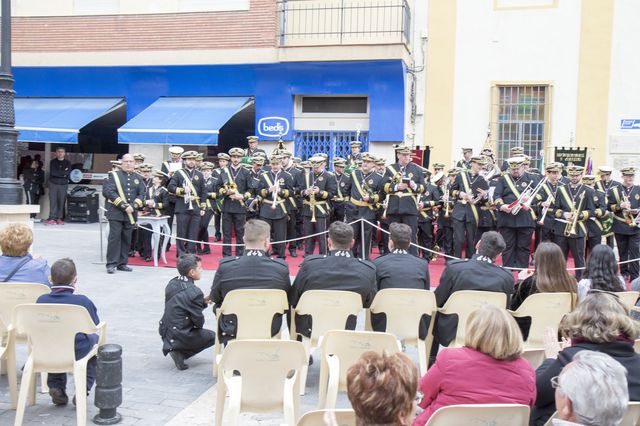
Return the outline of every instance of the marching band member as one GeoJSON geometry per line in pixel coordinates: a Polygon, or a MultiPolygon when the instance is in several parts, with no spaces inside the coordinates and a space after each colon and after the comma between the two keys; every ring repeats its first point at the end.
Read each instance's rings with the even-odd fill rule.
{"type": "MultiPolygon", "coordinates": [[[[612,179],[613,168],[607,165],[598,167],[598,175],[600,178],[595,185],[595,189],[605,194],[605,203],[608,207],[608,195],[610,190],[615,186],[620,186],[621,183],[612,179]]],[[[613,222],[613,215],[609,214],[603,221],[603,233],[606,238],[606,242],[612,249],[614,246],[614,233],[612,228],[613,222]]]]}
{"type": "Polygon", "coordinates": [[[345,174],[345,168],[347,164],[345,159],[338,157],[333,158],[334,173],[334,177],[336,181],[336,194],[331,201],[332,211],[330,223],[337,221],[345,221],[346,215],[346,207],[348,202],[351,184],[351,179],[349,175],[345,174]]]}
{"type": "MultiPolygon", "coordinates": [[[[300,176],[304,171],[296,166],[291,152],[285,149],[281,149],[279,152],[282,158],[282,169],[291,175],[293,187],[286,204],[288,212],[288,217],[286,239],[292,240],[297,238],[299,236],[297,223],[300,212],[301,204],[299,203],[297,195],[299,191],[297,184],[300,180],[300,176]]],[[[289,241],[289,255],[294,258],[298,256],[296,252],[298,241],[289,241]]]]}
{"type": "Polygon", "coordinates": [[[170,193],[175,194],[178,198],[175,205],[175,210],[177,225],[176,236],[177,256],[187,253],[196,254],[196,246],[195,242],[189,241],[185,241],[186,239],[196,241],[200,225],[200,217],[205,214],[201,207],[204,192],[203,179],[202,173],[195,168],[198,153],[194,151],[185,151],[181,157],[184,162],[184,168],[176,171],[173,175],[168,185],[168,189],[170,193]]]}
{"type": "Polygon", "coordinates": [[[201,218],[197,240],[205,244],[198,243],[196,249],[198,254],[211,254],[210,246],[208,245],[209,239],[208,227],[216,209],[216,201],[217,194],[215,190],[217,185],[218,177],[213,175],[214,164],[210,162],[203,162],[200,169],[203,176],[203,199],[202,201],[204,214],[201,218]]]}
{"type": "MultiPolygon", "coordinates": [[[[634,185],[634,179],[636,172],[635,167],[627,167],[620,170],[623,181],[621,185],[617,186],[615,185],[609,190],[608,197],[609,208],[614,214],[613,230],[618,248],[619,258],[621,262],[640,258],[640,185],[634,185]]],[[[620,265],[620,272],[624,277],[628,278],[632,281],[639,277],[640,264],[639,260],[634,262],[626,263],[620,265]]]]}
{"type": "MultiPolygon", "coordinates": [[[[568,185],[564,185],[559,188],[554,205],[554,216],[556,220],[556,226],[554,234],[554,241],[562,250],[566,259],[570,250],[574,260],[575,268],[583,268],[585,264],[585,239],[587,235],[586,222],[595,214],[594,199],[594,193],[592,189],[581,183],[584,168],[580,166],[570,166],[567,170],[570,181],[568,185]]],[[[575,273],[576,279],[580,281],[582,274],[582,269],[577,269],[575,273]]]]}
{"type": "Polygon", "coordinates": [[[593,197],[594,207],[594,216],[590,217],[586,223],[587,231],[585,254],[585,259],[595,246],[601,244],[604,227],[601,220],[609,215],[606,202],[606,195],[601,191],[595,189],[596,177],[595,175],[584,175],[582,178],[582,183],[592,189],[594,193],[593,197]]]}
{"type": "Polygon", "coordinates": [[[456,168],[457,167],[465,169],[469,169],[472,156],[473,156],[473,150],[472,148],[464,147],[466,148],[462,148],[462,150],[463,158],[459,160],[456,164],[456,168]]]}

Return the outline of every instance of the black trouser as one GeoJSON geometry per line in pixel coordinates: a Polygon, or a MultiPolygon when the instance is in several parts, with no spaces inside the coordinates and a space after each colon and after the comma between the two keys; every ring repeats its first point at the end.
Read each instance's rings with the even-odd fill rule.
{"type": "Polygon", "coordinates": [[[49,190],[50,208],[49,219],[64,219],[64,215],[65,203],[67,194],[68,184],[63,184],[61,185],[49,182],[49,190]]]}
{"type": "MultiPolygon", "coordinates": [[[[572,238],[568,238],[563,235],[559,235],[555,234],[554,242],[562,249],[566,260],[570,251],[574,259],[575,267],[580,268],[584,267],[585,263],[585,237],[572,238]]],[[[580,281],[583,271],[584,270],[579,269],[575,271],[576,280],[580,281]]]]}
{"type": "Polygon", "coordinates": [[[542,242],[547,241],[553,242],[554,240],[554,233],[552,228],[545,227],[541,227],[540,237],[540,241],[542,242]]]}
{"type": "Polygon", "coordinates": [[[218,211],[214,211],[214,219],[215,233],[216,239],[220,239],[222,235],[222,230],[221,221],[222,213],[218,211]]]}
{"type": "Polygon", "coordinates": [[[467,259],[470,259],[475,251],[474,248],[475,236],[477,227],[475,222],[471,221],[463,221],[452,219],[453,231],[453,236],[454,256],[462,259],[462,249],[466,242],[466,251],[465,255],[467,259]]]}
{"type": "Polygon", "coordinates": [[[615,235],[613,234],[606,237],[606,243],[609,247],[613,249],[615,245],[615,235]]]}
{"type": "MultiPolygon", "coordinates": [[[[205,215],[201,216],[198,234],[197,240],[206,243],[202,245],[201,250],[206,253],[211,252],[209,244],[208,246],[209,241],[209,237],[208,228],[211,220],[214,214],[213,210],[205,210],[205,215]]],[[[200,249],[200,245],[199,243],[197,249],[200,249]]]]}
{"type": "Polygon", "coordinates": [[[138,242],[137,246],[141,257],[145,258],[149,258],[152,256],[152,252],[151,241],[153,234],[151,231],[139,227],[137,230],[137,238],[138,242]]]}
{"type": "MultiPolygon", "coordinates": [[[[636,259],[640,258],[640,233],[636,233],[632,235],[615,234],[615,237],[618,248],[620,262],[636,259]]],[[[634,262],[624,263],[620,265],[620,272],[623,276],[628,275],[631,281],[639,277],[640,261],[636,261],[634,262]]]]}
{"type": "Polygon", "coordinates": [[[474,242],[474,250],[475,252],[475,247],[480,240],[482,236],[485,232],[491,231],[495,229],[491,227],[482,227],[478,226],[476,230],[474,242]]]}
{"type": "MultiPolygon", "coordinates": [[[[298,211],[288,206],[290,210],[288,215],[287,228],[286,239],[293,239],[297,238],[297,221],[298,211]]],[[[298,241],[292,241],[288,243],[289,252],[295,252],[297,245],[298,241]]]]}
{"type": "Polygon", "coordinates": [[[133,225],[128,221],[109,220],[109,230],[107,252],[107,261],[106,266],[107,268],[127,265],[128,261],[128,255],[131,243],[133,225]]]}
{"type": "Polygon", "coordinates": [[[186,212],[176,213],[177,231],[176,248],[177,246],[177,257],[187,253],[196,254],[196,243],[191,241],[185,241],[180,239],[197,240],[200,223],[200,215],[199,210],[195,210],[192,212],[186,212]]]}
{"type": "MultiPolygon", "coordinates": [[[[355,257],[362,258],[363,255],[362,250],[362,240],[365,244],[364,251],[364,258],[368,260],[370,257],[373,239],[374,227],[364,222],[356,222],[351,225],[354,233],[354,243],[352,251],[355,257]],[[362,235],[362,231],[364,225],[364,235],[362,235]]],[[[346,219],[350,222],[358,220],[358,216],[353,216],[349,215],[346,219]]],[[[376,219],[366,219],[373,223],[376,219]]]]}
{"type": "MultiPolygon", "coordinates": [[[[432,222],[429,220],[421,222],[418,222],[418,241],[419,245],[428,249],[433,250],[434,243],[433,226],[432,222]]],[[[429,261],[433,253],[422,249],[422,257],[429,261]]]]}
{"type": "MultiPolygon", "coordinates": [[[[379,221],[378,223],[381,229],[380,232],[380,238],[377,242],[380,254],[382,255],[388,253],[389,249],[388,250],[389,234],[383,231],[389,231],[389,223],[386,219],[385,221],[379,221]]],[[[372,234],[372,240],[376,240],[378,230],[376,229],[372,234]]]]}
{"type": "MultiPolygon", "coordinates": [[[[418,215],[409,215],[391,214],[387,214],[387,222],[390,224],[396,222],[405,224],[410,226],[411,230],[411,242],[415,244],[416,243],[417,229],[417,223],[418,215]]],[[[413,245],[411,245],[408,251],[410,254],[417,255],[417,248],[413,245]]]]}
{"type": "Polygon", "coordinates": [[[223,246],[223,256],[227,257],[232,255],[232,246],[230,245],[232,242],[232,228],[234,233],[235,231],[236,243],[235,252],[236,256],[241,256],[244,252],[244,229],[246,221],[246,213],[231,213],[223,212],[221,221],[222,223],[223,243],[228,245],[223,246]]]}
{"type": "Polygon", "coordinates": [[[524,269],[528,268],[529,262],[531,239],[534,227],[520,228],[503,227],[498,229],[498,230],[505,240],[506,247],[503,253],[503,266],[508,267],[512,267],[524,269]]]}
{"type": "Polygon", "coordinates": [[[344,222],[345,221],[346,213],[346,207],[347,203],[343,201],[344,202],[335,202],[333,205],[333,211],[332,211],[330,223],[332,223],[335,221],[340,221],[344,222]]]}
{"type": "MultiPolygon", "coordinates": [[[[453,230],[451,226],[444,225],[442,226],[439,225],[436,235],[436,244],[440,247],[441,251],[448,255],[453,256],[453,230]]],[[[448,224],[452,223],[449,220],[448,224]]]]}
{"type": "MultiPolygon", "coordinates": [[[[39,205],[39,198],[40,196],[38,191],[27,191],[25,188],[26,202],[27,204],[34,205],[39,205]]],[[[33,213],[29,216],[32,218],[35,218],[37,214],[33,213]]]]}
{"type": "MultiPolygon", "coordinates": [[[[327,217],[316,217],[316,222],[311,222],[311,216],[303,216],[303,223],[304,235],[307,236],[323,232],[327,230],[327,217]]],[[[315,242],[317,238],[319,249],[319,254],[323,255],[327,253],[327,242],[325,233],[311,237],[305,238],[305,255],[313,254],[315,247],[315,242]]]]}
{"type": "MultiPolygon", "coordinates": [[[[260,217],[260,219],[266,222],[270,225],[273,235],[274,241],[284,241],[287,237],[286,238],[287,224],[287,216],[279,219],[271,219],[260,217]]],[[[278,243],[276,244],[272,244],[272,250],[274,254],[281,258],[285,258],[285,243],[278,243]]]]}
{"type": "Polygon", "coordinates": [[[594,247],[600,244],[601,244],[602,239],[602,235],[595,235],[591,236],[590,234],[586,240],[585,256],[585,260],[587,258],[589,254],[593,251],[594,247]]]}

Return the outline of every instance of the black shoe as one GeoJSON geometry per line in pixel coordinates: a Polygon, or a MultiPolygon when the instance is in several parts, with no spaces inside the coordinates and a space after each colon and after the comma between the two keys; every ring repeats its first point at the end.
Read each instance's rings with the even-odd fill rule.
{"type": "Polygon", "coordinates": [[[196,249],[196,254],[199,255],[203,254],[202,251],[202,249],[198,247],[196,249]]]}
{"type": "Polygon", "coordinates": [[[147,256],[143,259],[147,262],[151,262],[153,260],[151,256],[147,256]]]}
{"type": "Polygon", "coordinates": [[[177,369],[182,371],[187,369],[190,367],[184,363],[184,356],[181,352],[177,351],[171,351],[170,354],[171,358],[172,358],[177,369]]]}
{"type": "Polygon", "coordinates": [[[290,256],[294,258],[298,257],[297,256],[297,252],[295,250],[291,250],[290,252],[290,256]]]}
{"type": "Polygon", "coordinates": [[[221,234],[216,234],[215,237],[215,241],[217,242],[221,241],[222,238],[221,234]]]}
{"type": "Polygon", "coordinates": [[[286,259],[286,256],[284,255],[280,256],[277,256],[277,258],[284,260],[286,259]]]}
{"type": "Polygon", "coordinates": [[[308,364],[309,366],[313,365],[314,362],[313,357],[311,354],[309,357],[309,360],[308,364]]]}
{"type": "Polygon", "coordinates": [[[131,251],[128,253],[128,257],[135,257],[135,251],[131,251]]]}
{"type": "Polygon", "coordinates": [[[125,265],[124,265],[116,267],[118,268],[116,269],[120,271],[132,272],[133,270],[133,269],[125,265]]]}
{"type": "Polygon", "coordinates": [[[115,272],[115,267],[107,267],[107,273],[110,274],[114,274],[115,272]]]}
{"type": "Polygon", "coordinates": [[[202,250],[201,254],[204,255],[206,255],[211,254],[211,250],[208,248],[203,250],[202,250]]]}
{"type": "Polygon", "coordinates": [[[68,397],[65,391],[65,390],[58,388],[50,388],[49,390],[49,394],[51,397],[52,401],[54,405],[59,406],[67,405],[68,403],[68,397]]]}

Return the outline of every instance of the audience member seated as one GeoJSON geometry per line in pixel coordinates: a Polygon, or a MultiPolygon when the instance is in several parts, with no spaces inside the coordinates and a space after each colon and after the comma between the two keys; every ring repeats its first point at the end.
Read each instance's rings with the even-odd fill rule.
{"type": "Polygon", "coordinates": [[[640,401],[640,355],[635,353],[633,345],[640,332],[640,326],[628,316],[628,312],[615,294],[593,290],[578,305],[575,310],[566,316],[560,324],[560,331],[563,337],[564,350],[558,342],[556,331],[549,329],[545,336],[545,351],[546,359],[536,372],[536,380],[537,394],[535,407],[531,415],[531,425],[543,425],[556,409],[555,400],[555,393],[552,386],[552,378],[560,374],[561,370],[574,359],[575,355],[582,351],[588,350],[601,352],[610,356],[623,365],[629,373],[628,382],[630,401],[640,401]]]}
{"type": "Polygon", "coordinates": [[[389,288],[408,288],[429,290],[430,286],[430,282],[428,266],[428,262],[424,259],[409,254],[408,250],[410,246],[411,238],[411,227],[405,224],[397,223],[392,223],[389,228],[390,232],[390,237],[388,245],[389,249],[389,254],[376,258],[373,262],[376,268],[376,277],[378,290],[389,288]]]}
{"type": "Polygon", "coordinates": [[[552,421],[555,426],[569,426],[573,425],[586,426],[617,425],[621,422],[627,408],[629,398],[627,382],[627,371],[620,363],[604,353],[585,350],[576,354],[571,363],[564,367],[561,373],[554,382],[557,411],[557,418],[552,421]]]}
{"type": "Polygon", "coordinates": [[[536,393],[535,384],[535,373],[528,361],[521,357],[524,345],[520,331],[515,321],[507,311],[491,305],[484,305],[469,316],[466,326],[465,346],[461,348],[444,349],[438,356],[435,363],[420,381],[419,390],[425,395],[419,404],[424,410],[414,421],[413,426],[424,425],[436,410],[442,407],[461,404],[492,404],[503,403],[533,405],[536,393]]]}
{"type": "Polygon", "coordinates": [[[496,259],[505,250],[505,243],[503,237],[497,231],[484,232],[476,247],[476,253],[468,260],[453,260],[449,261],[441,277],[440,282],[435,291],[437,306],[442,307],[454,292],[462,290],[472,290],[502,292],[506,293],[508,304],[514,289],[514,279],[512,273],[495,264],[496,259]]]}
{"type": "Polygon", "coordinates": [[[178,259],[177,268],[180,275],[170,280],[165,289],[165,303],[164,312],[159,324],[159,332],[163,342],[162,351],[164,355],[170,354],[178,370],[185,370],[189,367],[184,361],[214,344],[215,340],[215,332],[203,328],[205,320],[203,311],[211,302],[194,283],[201,278],[202,270],[200,257],[192,254],[185,254],[178,259]]]}
{"type": "MultiPolygon", "coordinates": [[[[328,231],[328,243],[329,251],[327,255],[307,255],[289,291],[289,299],[291,306],[295,307],[305,291],[312,290],[334,290],[351,291],[361,295],[363,306],[368,309],[376,293],[376,275],[375,266],[371,262],[354,257],[350,249],[353,244],[353,227],[343,222],[336,221],[331,224],[328,231]]],[[[311,318],[307,315],[296,315],[296,330],[311,330],[311,318]]],[[[354,317],[348,328],[354,329],[357,321],[354,317]]]]}
{"type": "MultiPolygon", "coordinates": [[[[464,290],[471,290],[501,292],[507,294],[507,307],[514,288],[514,279],[512,273],[494,263],[505,248],[505,243],[501,234],[494,231],[489,231],[483,233],[476,246],[477,253],[467,260],[455,260],[449,261],[441,277],[439,285],[434,291],[438,307],[442,307],[454,292],[464,290]]],[[[431,355],[431,363],[437,354],[439,345],[447,346],[455,337],[458,324],[458,315],[446,315],[438,313],[436,317],[436,322],[434,328],[434,338],[431,355]]]]}
{"type": "Polygon", "coordinates": [[[349,368],[347,375],[347,394],[356,415],[356,425],[360,426],[369,425],[401,426],[410,425],[415,415],[416,409],[416,399],[418,384],[418,373],[415,365],[409,357],[403,353],[381,354],[374,352],[367,352],[362,354],[359,360],[349,368]]]}
{"type": "MultiPolygon", "coordinates": [[[[245,236],[244,240],[245,248],[243,256],[227,257],[221,259],[213,281],[211,289],[210,298],[215,307],[220,307],[225,297],[230,291],[238,289],[278,289],[288,292],[291,285],[288,264],[282,259],[274,259],[267,255],[270,243],[270,226],[265,221],[254,219],[248,221],[245,226],[245,236]]],[[[219,322],[220,339],[225,344],[237,334],[237,319],[235,315],[224,315],[219,322]]],[[[282,321],[281,314],[272,321],[272,334],[276,335],[280,330],[282,321]]]]}
{"type": "Polygon", "coordinates": [[[36,259],[28,252],[33,242],[33,233],[30,227],[24,224],[13,223],[5,226],[0,232],[0,248],[3,252],[0,256],[0,282],[31,282],[49,285],[50,268],[45,259],[36,259]]]}
{"type": "MultiPolygon", "coordinates": [[[[632,281],[630,285],[631,285],[631,291],[640,291],[640,277],[632,281]]],[[[631,311],[631,316],[636,320],[640,321],[640,313],[637,311],[631,311]]],[[[640,308],[640,299],[637,303],[636,301],[636,307],[640,308]]]]}
{"type": "Polygon", "coordinates": [[[613,292],[619,292],[626,291],[626,286],[623,278],[619,273],[614,251],[607,245],[600,244],[594,247],[587,261],[585,270],[581,280],[578,283],[578,297],[580,301],[586,296],[590,289],[594,289],[613,292]]]}
{"type": "MultiPolygon", "coordinates": [[[[51,267],[51,292],[39,297],[36,303],[59,304],[66,304],[82,306],[87,310],[96,326],[100,322],[96,306],[88,297],[75,293],[77,281],[77,271],[74,262],[68,258],[63,258],[53,263],[51,267]]],[[[49,373],[47,383],[53,404],[58,405],[65,405],[69,402],[66,390],[67,377],[66,373],[49,373]]],[[[88,334],[77,333],[75,340],[75,360],[85,357],[99,340],[99,336],[95,334],[88,334]]],[[[96,367],[96,358],[92,357],[87,364],[86,390],[88,395],[95,381],[96,367]]],[[[75,396],[73,402],[75,406],[75,396]]]]}
{"type": "Polygon", "coordinates": [[[516,286],[511,304],[511,309],[516,310],[528,296],[538,293],[567,292],[576,294],[576,279],[568,273],[565,259],[561,249],[557,244],[550,242],[541,242],[538,247],[535,253],[535,262],[536,268],[532,275],[525,279],[516,286]]]}

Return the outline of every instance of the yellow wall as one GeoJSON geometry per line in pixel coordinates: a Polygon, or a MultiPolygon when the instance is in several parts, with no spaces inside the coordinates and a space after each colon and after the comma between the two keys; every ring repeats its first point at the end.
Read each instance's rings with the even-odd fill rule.
{"type": "Polygon", "coordinates": [[[582,8],[580,49],[578,80],[577,116],[576,123],[576,146],[591,148],[591,154],[595,165],[603,165],[607,159],[608,114],[610,70],[614,6],[614,0],[582,0],[582,8]]]}
{"type": "Polygon", "coordinates": [[[452,151],[453,102],[454,88],[456,36],[457,0],[430,0],[428,8],[428,34],[426,66],[425,134],[424,145],[433,146],[429,163],[441,162],[450,168],[454,159],[452,151]]]}

